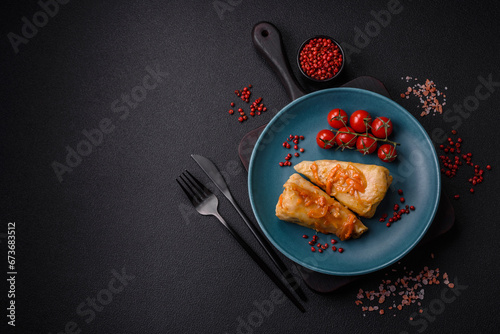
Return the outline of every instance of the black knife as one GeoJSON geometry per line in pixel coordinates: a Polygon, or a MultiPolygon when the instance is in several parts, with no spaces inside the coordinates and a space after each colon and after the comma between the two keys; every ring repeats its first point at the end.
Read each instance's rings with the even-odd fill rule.
{"type": "Polygon", "coordinates": [[[191,154],[192,157],[231,203],[242,218],[255,237],[284,277],[286,281],[303,301],[307,301],[307,297],[294,277],[283,262],[276,253],[269,242],[247,217],[232,196],[222,175],[214,164],[208,159],[199,155],[191,154]]]}

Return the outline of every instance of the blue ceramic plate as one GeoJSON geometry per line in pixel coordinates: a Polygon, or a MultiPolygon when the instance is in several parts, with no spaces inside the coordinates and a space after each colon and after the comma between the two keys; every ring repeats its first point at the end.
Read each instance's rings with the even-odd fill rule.
{"type": "MultiPolygon", "coordinates": [[[[251,204],[255,215],[264,233],[279,250],[293,261],[314,271],[335,275],[356,275],[369,273],[388,266],[400,259],[412,249],[425,234],[433,219],[438,207],[440,195],[440,170],[434,146],[424,129],[412,115],[394,101],[373,92],[352,88],[332,88],[309,94],[292,102],[277,114],[264,130],[257,142],[251,158],[249,170],[249,192],[251,204]],[[277,164],[289,153],[295,153],[293,149],[287,150],[281,146],[290,134],[305,136],[305,140],[300,142],[299,146],[305,149],[305,153],[291,159],[293,164],[306,160],[332,159],[370,164],[375,164],[387,167],[394,179],[392,185],[372,219],[362,218],[363,223],[369,228],[368,232],[358,239],[340,242],[335,246],[344,248],[344,253],[333,252],[331,247],[322,253],[312,252],[307,240],[303,239],[304,234],[308,235],[310,240],[315,231],[292,223],[281,221],[275,216],[275,207],[279,197],[283,190],[283,185],[294,171],[293,167],[281,167],[277,164]],[[328,129],[327,114],[333,108],[341,108],[349,114],[359,109],[367,110],[373,117],[382,116],[390,117],[394,125],[394,131],[390,139],[400,143],[397,160],[391,163],[384,163],[374,154],[367,156],[353,150],[325,150],[318,147],[315,138],[318,131],[324,128],[328,129]],[[407,205],[414,205],[416,209],[388,228],[385,223],[378,221],[383,212],[392,216],[394,203],[399,203],[398,189],[403,189],[407,205]]],[[[330,243],[332,236],[318,233],[320,243],[330,243]]]]}

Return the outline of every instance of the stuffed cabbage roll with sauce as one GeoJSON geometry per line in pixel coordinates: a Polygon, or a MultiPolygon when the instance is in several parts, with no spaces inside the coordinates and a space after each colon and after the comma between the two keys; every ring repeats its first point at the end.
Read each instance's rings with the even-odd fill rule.
{"type": "Polygon", "coordinates": [[[327,194],[336,198],[337,200],[362,217],[370,218],[374,216],[377,207],[384,198],[389,187],[392,182],[392,178],[387,168],[381,166],[356,163],[334,160],[318,160],[313,162],[309,161],[302,161],[294,167],[296,171],[306,176],[314,183],[323,189],[327,194]]]}
{"type": "Polygon", "coordinates": [[[322,190],[295,172],[284,185],[284,191],[280,196],[276,208],[276,215],[279,219],[304,226],[326,234],[332,233],[337,235],[342,241],[351,238],[357,238],[368,229],[352,212],[333,198],[329,196],[322,190]]]}

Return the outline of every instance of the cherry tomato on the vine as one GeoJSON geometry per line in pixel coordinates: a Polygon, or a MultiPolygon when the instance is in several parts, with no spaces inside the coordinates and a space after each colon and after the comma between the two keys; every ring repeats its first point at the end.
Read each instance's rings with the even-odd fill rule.
{"type": "Polygon", "coordinates": [[[340,133],[343,132],[354,132],[352,128],[348,127],[344,127],[339,129],[336,135],[335,140],[338,146],[342,148],[342,149],[346,147],[354,147],[356,144],[356,134],[352,133],[340,133]]]}
{"type": "Polygon", "coordinates": [[[350,125],[356,132],[361,133],[365,133],[371,124],[372,122],[372,118],[370,114],[366,111],[364,110],[356,110],[350,117],[350,125]]]}
{"type": "Polygon", "coordinates": [[[331,110],[328,115],[328,122],[331,127],[335,129],[338,129],[347,125],[348,119],[347,113],[344,110],[337,108],[332,110],[331,110]]]}
{"type": "Polygon", "coordinates": [[[397,154],[395,146],[388,144],[384,144],[383,146],[382,144],[378,150],[378,156],[382,161],[386,162],[390,162],[394,161],[397,156],[397,154]]]}
{"type": "Polygon", "coordinates": [[[391,134],[393,130],[393,125],[390,119],[386,117],[378,117],[372,122],[371,127],[371,131],[372,133],[375,137],[384,139],[391,135],[391,134]]]}
{"type": "Polygon", "coordinates": [[[376,140],[372,137],[371,136],[367,137],[362,136],[358,136],[356,143],[356,147],[358,151],[362,153],[363,155],[370,154],[374,153],[376,150],[378,145],[376,140]]]}
{"type": "Polygon", "coordinates": [[[335,134],[330,130],[325,129],[320,131],[319,131],[316,137],[316,141],[319,147],[323,148],[324,149],[329,149],[334,146],[335,141],[333,139],[335,138],[335,134]]]}

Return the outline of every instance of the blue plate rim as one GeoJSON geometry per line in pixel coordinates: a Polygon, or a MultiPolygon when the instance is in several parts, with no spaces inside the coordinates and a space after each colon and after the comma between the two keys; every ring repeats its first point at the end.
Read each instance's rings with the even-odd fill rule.
{"type": "Polygon", "coordinates": [[[421,240],[427,232],[435,217],[439,205],[441,193],[441,178],[437,154],[434,145],[427,132],[414,116],[403,107],[391,99],[377,93],[363,89],[348,87],[338,87],[325,89],[307,94],[291,102],[280,110],[267,125],[260,135],[254,146],[249,164],[248,177],[248,183],[247,181],[250,202],[255,217],[262,231],[275,247],[285,256],[296,263],[304,267],[317,272],[330,275],[345,276],[351,276],[367,274],[380,270],[387,267],[401,259],[409,253],[421,240]],[[416,126],[424,135],[433,152],[433,164],[434,162],[437,178],[437,197],[432,208],[432,213],[428,222],[426,222],[426,226],[412,244],[408,246],[406,250],[391,260],[375,267],[363,270],[353,271],[341,271],[341,272],[329,270],[305,263],[300,259],[291,255],[279,245],[267,231],[256,212],[251,185],[253,181],[252,171],[257,150],[255,148],[259,146],[265,135],[278,119],[295,105],[306,99],[308,99],[314,96],[331,92],[333,91],[357,92],[363,94],[367,94],[382,99],[391,104],[401,111],[405,112],[416,126]]]}

